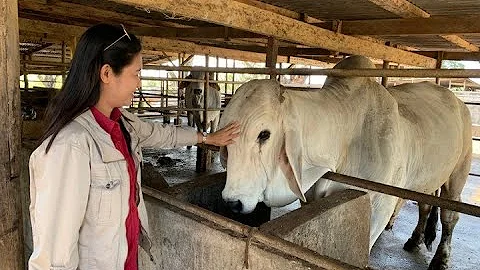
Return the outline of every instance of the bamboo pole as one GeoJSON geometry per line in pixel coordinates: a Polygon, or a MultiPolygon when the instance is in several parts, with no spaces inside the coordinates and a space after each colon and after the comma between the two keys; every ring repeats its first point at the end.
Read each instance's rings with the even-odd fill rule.
{"type": "Polygon", "coordinates": [[[464,203],[430,195],[388,185],[377,182],[349,176],[331,172],[328,172],[321,177],[345,184],[386,194],[423,203],[430,205],[435,206],[478,217],[480,217],[480,207],[464,203]]]}

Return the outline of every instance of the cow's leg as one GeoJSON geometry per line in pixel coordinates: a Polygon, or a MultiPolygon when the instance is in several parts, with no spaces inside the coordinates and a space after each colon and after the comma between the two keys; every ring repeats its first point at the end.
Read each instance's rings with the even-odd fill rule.
{"type": "MultiPolygon", "coordinates": [[[[435,270],[439,269],[441,270],[448,269],[448,265],[450,257],[452,233],[460,215],[456,212],[446,209],[441,209],[441,214],[442,234],[441,239],[434,256],[429,266],[428,270],[435,270]]],[[[452,200],[461,201],[461,194],[467,179],[470,170],[471,162],[471,148],[468,147],[464,149],[463,157],[457,164],[447,182],[442,185],[440,196],[443,198],[452,200]]],[[[467,146],[471,146],[471,144],[467,146]]]]}
{"type": "Polygon", "coordinates": [[[188,126],[193,127],[194,127],[193,115],[191,111],[188,111],[187,114],[187,118],[188,126]]]}
{"type": "Polygon", "coordinates": [[[419,212],[419,216],[417,225],[412,234],[412,235],[404,245],[404,250],[411,252],[411,251],[415,251],[419,249],[419,245],[424,242],[424,233],[427,221],[428,215],[431,209],[430,205],[418,203],[419,212]]]}
{"type": "Polygon", "coordinates": [[[405,204],[406,200],[399,198],[395,207],[394,213],[392,215],[385,229],[387,230],[391,230],[396,219],[397,218],[400,211],[404,204],[405,204]]]}
{"type": "Polygon", "coordinates": [[[450,255],[451,247],[451,242],[453,230],[459,218],[459,213],[446,209],[441,209],[441,213],[442,233],[441,239],[434,256],[432,260],[428,269],[431,270],[444,269],[448,269],[448,264],[450,255]]]}
{"type": "Polygon", "coordinates": [[[219,121],[219,114],[218,116],[214,118],[211,122],[211,127],[210,132],[212,132],[212,133],[216,131],[218,127],[219,121]]]}
{"type": "MultiPolygon", "coordinates": [[[[187,111],[187,120],[188,126],[192,127],[196,126],[194,124],[193,118],[193,115],[191,111],[187,111]]],[[[187,149],[191,149],[192,146],[187,146],[187,149]]]]}

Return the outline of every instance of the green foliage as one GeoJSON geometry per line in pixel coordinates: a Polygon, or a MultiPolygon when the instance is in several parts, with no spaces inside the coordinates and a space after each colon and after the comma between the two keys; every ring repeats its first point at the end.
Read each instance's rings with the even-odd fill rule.
{"type": "Polygon", "coordinates": [[[443,59],[441,68],[444,69],[465,69],[465,65],[459,61],[448,60],[444,60],[443,59]]]}

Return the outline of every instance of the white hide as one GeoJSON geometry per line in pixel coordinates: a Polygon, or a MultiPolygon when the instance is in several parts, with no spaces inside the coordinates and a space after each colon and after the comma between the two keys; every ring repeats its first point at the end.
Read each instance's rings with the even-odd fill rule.
{"type": "MultiPolygon", "coordinates": [[[[465,180],[451,177],[471,155],[471,145],[470,116],[466,106],[447,89],[431,83],[408,84],[392,88],[387,90],[370,78],[328,78],[323,89],[313,92],[288,90],[272,80],[256,80],[246,83],[239,88],[227,106],[220,122],[220,128],[234,120],[240,121],[242,130],[236,143],[221,149],[221,157],[227,168],[227,182],[222,194],[225,201],[241,201],[243,205],[242,213],[252,212],[257,203],[262,201],[271,206],[284,206],[299,198],[304,200],[304,193],[314,185],[312,199],[323,196],[344,188],[341,184],[320,178],[327,170],[431,194],[448,181],[455,181],[458,188],[452,188],[453,198],[458,199],[465,180]],[[261,131],[270,131],[270,138],[260,145],[258,137],[261,131]]],[[[394,197],[371,192],[372,213],[370,247],[374,243],[389,221],[398,199],[394,197]]],[[[338,64],[335,68],[374,68],[373,64],[365,57],[351,57],[338,64]]]]}
{"type": "MultiPolygon", "coordinates": [[[[186,87],[185,92],[185,104],[186,108],[204,108],[204,82],[192,82],[186,87]],[[201,93],[195,93],[195,89],[199,89],[197,91],[201,93]]],[[[221,99],[219,91],[212,87],[208,87],[207,98],[207,108],[212,109],[220,109],[221,105],[221,99]]],[[[207,129],[210,124],[211,129],[210,132],[214,132],[217,128],[220,116],[220,111],[207,111],[207,129]]],[[[203,112],[195,111],[192,112],[195,123],[199,129],[204,125],[203,112]]],[[[205,72],[191,71],[192,79],[205,79],[205,72]]]]}

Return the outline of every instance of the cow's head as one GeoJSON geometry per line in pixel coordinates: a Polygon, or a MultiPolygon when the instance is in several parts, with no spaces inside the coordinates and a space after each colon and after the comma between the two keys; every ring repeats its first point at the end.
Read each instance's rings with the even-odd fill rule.
{"type": "Polygon", "coordinates": [[[301,137],[297,133],[294,113],[290,108],[289,100],[284,96],[285,88],[273,80],[255,80],[242,85],[237,91],[227,106],[221,119],[220,127],[236,119],[241,125],[241,133],[235,144],[220,148],[220,152],[222,164],[227,168],[227,178],[226,185],[222,193],[223,198],[234,212],[248,213],[254,210],[257,203],[263,201],[269,206],[282,206],[290,203],[298,198],[305,200],[300,187],[302,167],[302,148],[301,137]]]}
{"type": "MultiPolygon", "coordinates": [[[[195,108],[203,108],[203,100],[205,85],[205,83],[201,81],[195,81],[193,82],[192,82],[190,86],[189,86],[192,92],[193,97],[192,101],[195,108]]],[[[192,71],[190,75],[192,79],[202,80],[206,80],[206,75],[207,73],[200,71],[192,71]]]]}

